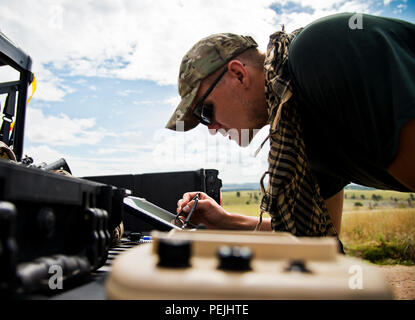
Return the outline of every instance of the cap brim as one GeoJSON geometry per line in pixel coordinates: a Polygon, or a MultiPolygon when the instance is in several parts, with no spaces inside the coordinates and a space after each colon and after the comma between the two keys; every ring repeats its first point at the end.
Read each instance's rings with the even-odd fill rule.
{"type": "Polygon", "coordinates": [[[172,130],[177,131],[187,131],[192,129],[196,127],[200,122],[192,113],[191,108],[193,102],[196,96],[200,86],[200,80],[190,93],[184,96],[179,104],[176,108],[173,114],[165,127],[172,130]]]}

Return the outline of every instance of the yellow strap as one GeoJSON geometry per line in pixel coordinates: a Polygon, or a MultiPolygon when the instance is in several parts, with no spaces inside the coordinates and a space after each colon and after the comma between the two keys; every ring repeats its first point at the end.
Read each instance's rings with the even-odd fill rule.
{"type": "MultiPolygon", "coordinates": [[[[36,90],[36,78],[34,74],[33,75],[33,80],[31,84],[32,88],[32,93],[30,97],[28,98],[26,106],[27,105],[28,105],[36,90]]],[[[10,131],[12,131],[15,124],[15,120],[11,125],[10,127],[10,131]]]]}
{"type": "Polygon", "coordinates": [[[27,103],[28,105],[32,97],[33,96],[36,89],[36,78],[34,74],[33,75],[33,80],[31,86],[32,84],[32,93],[30,97],[28,98],[27,103]]]}

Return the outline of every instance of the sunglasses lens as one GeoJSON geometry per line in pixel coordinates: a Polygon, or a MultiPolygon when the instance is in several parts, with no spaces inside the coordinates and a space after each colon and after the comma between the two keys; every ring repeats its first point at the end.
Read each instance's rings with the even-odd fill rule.
{"type": "Polygon", "coordinates": [[[212,105],[202,105],[201,116],[201,122],[206,125],[210,125],[212,121],[213,113],[213,109],[212,105]]]}
{"type": "Polygon", "coordinates": [[[199,120],[202,124],[206,125],[210,125],[212,121],[213,113],[213,107],[210,105],[203,105],[205,104],[196,106],[193,112],[193,113],[199,120]]]}

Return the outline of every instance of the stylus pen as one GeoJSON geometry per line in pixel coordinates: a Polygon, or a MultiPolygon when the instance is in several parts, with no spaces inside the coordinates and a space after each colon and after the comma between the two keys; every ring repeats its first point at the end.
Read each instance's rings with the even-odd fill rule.
{"type": "Polygon", "coordinates": [[[198,200],[200,196],[200,193],[198,193],[192,200],[196,201],[195,202],[190,211],[186,219],[184,225],[183,223],[182,229],[184,229],[186,227],[190,220],[195,210],[198,203],[198,200]]]}

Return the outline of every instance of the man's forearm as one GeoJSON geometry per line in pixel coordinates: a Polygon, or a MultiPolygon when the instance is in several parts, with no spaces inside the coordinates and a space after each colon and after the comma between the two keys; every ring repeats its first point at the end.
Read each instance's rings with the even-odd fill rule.
{"type": "MultiPolygon", "coordinates": [[[[259,217],[245,215],[236,213],[232,213],[229,217],[229,218],[225,227],[226,229],[245,230],[254,230],[259,220],[259,217]]],[[[260,231],[271,231],[271,219],[269,218],[263,218],[262,221],[260,231]]]]}

